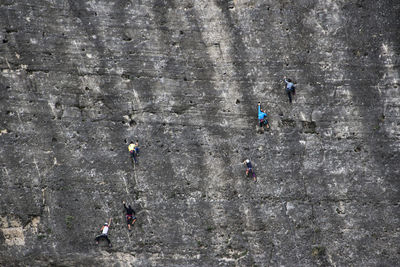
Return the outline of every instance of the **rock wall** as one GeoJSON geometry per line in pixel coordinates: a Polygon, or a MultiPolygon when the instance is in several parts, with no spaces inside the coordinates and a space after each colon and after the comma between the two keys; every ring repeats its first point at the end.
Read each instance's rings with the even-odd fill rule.
{"type": "Polygon", "coordinates": [[[0,265],[127,266],[395,266],[399,261],[400,92],[399,87],[400,2],[395,0],[180,0],[56,0],[19,1],[0,0],[0,176],[0,265]],[[95,246],[94,238],[107,218],[113,219],[109,234],[113,248],[95,246]],[[130,233],[126,227],[122,199],[132,203],[139,219],[130,233]],[[257,131],[257,101],[268,111],[271,129],[262,133],[257,131]],[[127,148],[129,141],[139,139],[141,152],[139,165],[132,166],[127,148]],[[295,80],[297,88],[293,103],[289,104],[282,79],[285,75],[295,80]],[[245,177],[242,161],[247,158],[252,159],[258,177],[256,183],[245,177]]]}

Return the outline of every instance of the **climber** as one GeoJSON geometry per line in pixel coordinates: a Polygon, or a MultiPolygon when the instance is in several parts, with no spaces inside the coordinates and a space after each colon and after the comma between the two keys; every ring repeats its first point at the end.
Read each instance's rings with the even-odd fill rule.
{"type": "Polygon", "coordinates": [[[139,143],[137,139],[135,143],[135,148],[136,156],[139,156],[139,143]]]}
{"type": "Polygon", "coordinates": [[[136,141],[136,144],[132,141],[131,141],[128,147],[128,149],[130,153],[132,158],[137,165],[138,162],[137,157],[137,153],[139,150],[139,148],[137,147],[136,149],[136,145],[138,146],[138,141],[136,141]]]}
{"type": "Polygon", "coordinates": [[[292,103],[292,95],[295,95],[295,87],[291,79],[286,79],[286,77],[284,77],[284,80],[286,84],[286,93],[287,93],[289,98],[289,102],[292,103]]]}
{"type": "Polygon", "coordinates": [[[270,127],[268,121],[266,117],[267,117],[266,111],[261,109],[261,104],[262,103],[258,102],[258,113],[259,125],[261,128],[265,125],[268,130],[270,127]]]}
{"type": "Polygon", "coordinates": [[[242,163],[245,164],[246,164],[246,175],[248,178],[249,174],[250,173],[251,173],[253,177],[254,182],[256,182],[256,175],[253,169],[253,167],[250,160],[248,159],[247,159],[242,163]]]}
{"type": "Polygon", "coordinates": [[[128,207],[126,207],[126,203],[127,202],[123,201],[123,204],[126,211],[126,218],[129,232],[130,230],[131,232],[131,225],[133,228],[133,226],[137,219],[134,215],[135,215],[135,211],[132,209],[131,205],[128,205],[128,207]]]}
{"type": "Polygon", "coordinates": [[[110,218],[108,223],[105,223],[101,229],[102,232],[103,233],[95,238],[96,242],[96,244],[99,244],[99,239],[103,238],[107,240],[109,247],[111,247],[111,242],[108,237],[108,232],[109,228],[111,225],[111,218],[110,218]]]}

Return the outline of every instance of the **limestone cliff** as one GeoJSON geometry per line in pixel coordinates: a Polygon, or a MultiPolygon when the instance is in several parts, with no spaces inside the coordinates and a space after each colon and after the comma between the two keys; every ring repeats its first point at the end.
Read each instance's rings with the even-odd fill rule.
{"type": "Polygon", "coordinates": [[[395,266],[400,260],[399,250],[400,104],[399,78],[400,46],[400,2],[396,0],[129,0],[0,0],[0,266],[63,266],[395,266]],[[111,217],[113,221],[109,234],[113,248],[96,247],[94,239],[103,223],[111,217]],[[134,205],[138,219],[131,233],[126,227],[122,199],[134,205]],[[257,101],[268,112],[271,129],[262,133],[257,131],[257,101]],[[127,148],[129,141],[139,139],[141,152],[139,165],[132,166],[127,148]],[[289,104],[283,81],[284,75],[294,80],[297,88],[293,103],[289,104]],[[245,168],[241,163],[247,157],[253,161],[258,178],[256,183],[244,176],[245,168]]]}

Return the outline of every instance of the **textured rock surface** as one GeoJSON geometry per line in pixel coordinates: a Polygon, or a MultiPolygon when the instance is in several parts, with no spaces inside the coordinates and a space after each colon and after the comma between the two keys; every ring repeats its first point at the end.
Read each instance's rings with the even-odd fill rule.
{"type": "Polygon", "coordinates": [[[124,0],[119,1],[43,0],[32,1],[0,0],[0,176],[0,265],[58,265],[217,266],[314,266],[395,266],[400,260],[399,249],[400,103],[399,80],[400,2],[395,0],[300,0],[296,1],[256,0],[124,0]],[[110,216],[114,221],[109,235],[114,248],[108,249],[96,247],[93,240],[101,226],[110,216]],[[256,105],[260,100],[269,113],[271,130],[261,134],[256,133],[256,105]],[[138,220],[133,231],[128,234],[121,202],[125,198],[138,212],[138,220]],[[138,138],[142,151],[139,165],[134,170],[127,151],[127,142],[138,138]],[[285,74],[297,82],[297,93],[291,106],[284,92],[282,78],[285,74]],[[244,177],[244,167],[239,163],[249,156],[256,163],[257,184],[244,177]]]}

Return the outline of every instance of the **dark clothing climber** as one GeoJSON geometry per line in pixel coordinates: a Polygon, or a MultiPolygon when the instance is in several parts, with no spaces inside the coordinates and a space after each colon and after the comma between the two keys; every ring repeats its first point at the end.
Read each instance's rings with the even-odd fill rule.
{"type": "Polygon", "coordinates": [[[250,175],[248,174],[251,173],[254,181],[256,181],[256,177],[255,173],[253,169],[253,167],[250,160],[248,159],[247,159],[242,163],[245,164],[246,164],[246,176],[250,175]]]}
{"type": "Polygon", "coordinates": [[[247,169],[252,169],[253,168],[251,163],[250,160],[246,160],[244,163],[246,164],[247,169]]]}
{"type": "Polygon", "coordinates": [[[131,230],[131,225],[133,228],[133,226],[137,219],[135,216],[135,212],[131,206],[129,204],[127,208],[125,201],[123,201],[123,204],[126,211],[126,218],[129,231],[131,230]]]}
{"type": "Polygon", "coordinates": [[[136,164],[137,162],[138,164],[137,156],[138,158],[139,150],[139,145],[137,140],[135,144],[133,141],[131,141],[128,147],[128,149],[132,158],[136,164]]]}
{"type": "Polygon", "coordinates": [[[286,91],[288,95],[289,99],[289,102],[292,103],[292,95],[295,95],[295,87],[292,81],[290,80],[292,79],[286,79],[286,78],[285,76],[284,80],[286,84],[286,91]]]}
{"type": "Polygon", "coordinates": [[[261,109],[261,105],[259,101],[258,104],[258,114],[259,126],[262,127],[265,125],[267,129],[268,127],[269,129],[269,124],[267,119],[267,115],[265,111],[261,109]]]}

